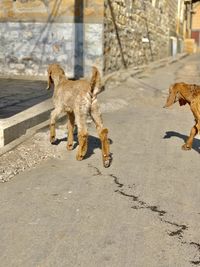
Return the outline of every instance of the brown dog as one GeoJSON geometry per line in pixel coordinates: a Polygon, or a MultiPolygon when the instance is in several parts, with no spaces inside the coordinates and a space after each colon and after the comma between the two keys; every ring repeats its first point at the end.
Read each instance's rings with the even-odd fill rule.
{"type": "Polygon", "coordinates": [[[178,83],[174,83],[169,89],[169,95],[167,99],[167,101],[164,107],[168,107],[172,105],[174,103],[178,101],[181,106],[187,104],[189,104],[195,119],[195,124],[192,128],[190,134],[190,135],[186,142],[182,147],[183,150],[190,150],[192,146],[193,140],[195,136],[199,131],[200,134],[200,86],[194,84],[178,83]]]}
{"type": "Polygon", "coordinates": [[[54,85],[54,93],[53,95],[54,109],[51,113],[50,122],[50,141],[51,143],[55,142],[56,138],[55,127],[55,123],[58,116],[63,112],[67,113],[68,118],[68,122],[67,126],[68,130],[67,150],[73,150],[73,140],[74,142],[73,134],[75,123],[76,122],[78,130],[78,138],[79,144],[78,151],[76,156],[77,160],[82,160],[85,155],[87,151],[88,143],[88,134],[86,120],[88,115],[90,115],[94,122],[99,136],[101,141],[102,154],[103,162],[104,167],[109,167],[111,159],[109,150],[108,129],[103,127],[103,123],[97,100],[97,95],[101,90],[100,79],[100,75],[98,70],[95,66],[93,69],[92,77],[90,81],[84,80],[68,80],[65,74],[63,69],[57,64],[51,64],[48,68],[48,85],[47,89],[49,89],[52,82],[54,85]]]}

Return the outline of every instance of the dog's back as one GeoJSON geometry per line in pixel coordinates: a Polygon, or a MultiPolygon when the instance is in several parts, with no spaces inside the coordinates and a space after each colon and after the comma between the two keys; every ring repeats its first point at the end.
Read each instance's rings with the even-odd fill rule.
{"type": "MultiPolygon", "coordinates": [[[[59,64],[57,67],[56,64],[50,68],[50,70],[54,69],[54,70],[58,71],[59,83],[55,86],[54,91],[53,99],[54,103],[58,103],[60,107],[65,110],[72,110],[76,107],[81,107],[81,106],[87,109],[91,106],[92,102],[96,101],[97,94],[101,91],[100,84],[100,74],[97,68],[95,67],[92,68],[92,77],[88,80],[84,79],[80,80],[73,80],[67,79],[67,77],[62,73],[62,69],[63,68],[59,69],[59,64]]],[[[57,77],[57,73],[51,73],[50,80],[52,76],[53,82],[56,77],[57,77]]],[[[55,81],[54,84],[55,85],[55,81]]]]}
{"type": "Polygon", "coordinates": [[[68,91],[71,90],[73,95],[81,94],[81,95],[87,92],[88,92],[94,97],[101,92],[101,81],[100,74],[97,68],[96,67],[92,67],[92,75],[90,79],[90,80],[83,79],[79,80],[71,80],[66,78],[66,76],[62,76],[62,77],[58,86],[58,87],[68,91]]]}

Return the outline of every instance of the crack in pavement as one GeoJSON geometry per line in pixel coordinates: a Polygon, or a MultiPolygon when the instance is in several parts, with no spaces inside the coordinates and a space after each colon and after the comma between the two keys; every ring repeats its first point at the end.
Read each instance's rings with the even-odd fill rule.
{"type": "MultiPolygon", "coordinates": [[[[191,260],[190,263],[196,266],[200,266],[200,244],[192,241],[190,242],[184,241],[184,232],[188,230],[189,228],[187,225],[183,224],[178,224],[178,223],[167,220],[164,219],[164,217],[167,213],[166,211],[161,209],[157,206],[148,204],[148,203],[140,199],[140,197],[133,194],[129,194],[125,192],[123,188],[126,186],[120,182],[120,178],[113,174],[104,174],[96,167],[90,164],[87,166],[95,171],[95,173],[91,175],[96,176],[108,176],[112,178],[114,182],[115,185],[119,188],[114,191],[115,192],[125,197],[127,197],[131,199],[136,205],[130,207],[133,209],[137,210],[142,209],[146,209],[151,211],[152,212],[157,214],[161,222],[167,225],[167,224],[176,227],[177,229],[173,231],[169,231],[167,232],[170,237],[174,237],[178,239],[181,243],[181,244],[191,246],[198,250],[197,251],[199,255],[197,260],[191,260]]],[[[130,188],[129,185],[128,188],[130,188]]]]}
{"type": "Polygon", "coordinates": [[[88,167],[93,169],[95,172],[95,173],[91,175],[93,176],[99,176],[103,175],[100,170],[96,167],[90,164],[88,164],[88,167]]]}
{"type": "MultiPolygon", "coordinates": [[[[150,210],[155,213],[157,213],[158,216],[161,222],[167,224],[177,227],[178,229],[174,231],[168,231],[168,234],[169,236],[178,238],[181,242],[181,244],[189,245],[194,247],[198,249],[197,250],[199,254],[199,259],[197,260],[191,260],[190,263],[192,263],[194,265],[199,265],[200,267],[200,244],[193,242],[186,242],[182,240],[184,235],[184,232],[190,228],[187,225],[175,223],[164,219],[163,216],[167,214],[167,212],[158,208],[157,206],[152,205],[148,204],[144,201],[139,198],[139,197],[132,194],[128,194],[123,191],[123,189],[121,190],[118,189],[114,191],[116,192],[123,196],[128,197],[132,199],[132,201],[136,202],[137,205],[130,207],[133,209],[146,209],[150,210]]],[[[117,184],[118,187],[123,188],[124,186],[125,185],[119,182],[120,179],[116,176],[112,174],[108,175],[114,179],[114,183],[117,184]]]]}
{"type": "Polygon", "coordinates": [[[190,262],[194,265],[200,265],[200,260],[196,261],[192,261],[190,262]]]}
{"type": "Polygon", "coordinates": [[[178,236],[176,237],[180,239],[183,238],[184,231],[187,230],[188,230],[188,226],[184,225],[180,225],[176,223],[168,221],[169,220],[165,220],[161,219],[161,221],[167,224],[169,224],[178,228],[179,228],[178,230],[169,232],[168,235],[171,236],[178,236]]]}
{"type": "Polygon", "coordinates": [[[114,179],[115,185],[116,183],[119,188],[120,188],[124,186],[121,182],[120,184],[118,177],[114,176],[116,175],[111,174],[109,175],[114,179]]]}
{"type": "MultiPolygon", "coordinates": [[[[176,230],[167,232],[170,237],[174,237],[178,239],[181,243],[181,244],[191,246],[198,250],[197,251],[199,255],[197,260],[191,260],[190,263],[197,266],[197,265],[200,266],[200,244],[192,241],[190,242],[184,241],[184,232],[188,230],[189,228],[187,225],[183,224],[178,224],[178,223],[167,220],[164,219],[164,217],[167,213],[166,211],[161,209],[157,206],[148,204],[148,203],[140,199],[140,197],[133,194],[129,194],[125,192],[123,188],[126,186],[120,182],[120,178],[113,174],[109,174],[108,176],[112,178],[114,182],[115,186],[116,184],[118,188],[114,192],[118,193],[123,196],[126,197],[130,198],[136,205],[130,207],[133,209],[139,210],[140,209],[146,209],[158,215],[159,220],[164,224],[173,226],[177,228],[176,230]]],[[[88,163],[88,167],[93,169],[96,172],[92,175],[94,176],[101,175],[106,175],[107,177],[107,174],[103,174],[98,168],[88,163]]]]}
{"type": "Polygon", "coordinates": [[[123,190],[120,190],[118,189],[114,191],[124,196],[132,199],[132,201],[136,202],[137,205],[131,207],[131,208],[136,209],[146,209],[150,210],[155,213],[157,213],[158,216],[161,222],[167,224],[177,227],[178,229],[174,231],[168,231],[168,235],[171,237],[175,237],[179,239],[181,242],[181,244],[184,244],[192,246],[196,248],[199,254],[199,259],[190,261],[193,265],[199,265],[200,267],[200,244],[193,242],[186,242],[182,240],[184,235],[184,232],[190,228],[187,225],[175,223],[168,220],[166,220],[162,217],[167,214],[167,212],[163,210],[158,208],[157,206],[148,204],[144,201],[139,198],[140,197],[133,194],[130,194],[126,193],[123,191],[124,184],[120,183],[119,181],[120,179],[116,176],[112,174],[108,175],[113,178],[115,184],[123,190]]]}
{"type": "MultiPolygon", "coordinates": [[[[200,255],[200,244],[195,242],[190,242],[190,245],[195,246],[197,249],[200,255]]],[[[200,265],[200,257],[199,255],[199,260],[193,261],[190,262],[194,265],[200,265]]]]}

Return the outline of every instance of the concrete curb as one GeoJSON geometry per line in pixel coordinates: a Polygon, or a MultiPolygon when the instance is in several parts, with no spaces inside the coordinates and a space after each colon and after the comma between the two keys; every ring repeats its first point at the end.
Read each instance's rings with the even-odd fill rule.
{"type": "Polygon", "coordinates": [[[0,121],[0,147],[3,147],[14,140],[20,137],[21,136],[26,134],[27,130],[49,119],[50,111],[51,111],[53,107],[52,100],[48,99],[39,104],[36,105],[7,119],[4,119],[0,121]]]}
{"type": "Polygon", "coordinates": [[[1,148],[0,149],[0,156],[1,156],[7,152],[13,149],[22,143],[27,140],[36,133],[40,130],[44,128],[48,127],[49,123],[49,119],[31,128],[26,130],[25,134],[14,140],[8,144],[1,148]]]}

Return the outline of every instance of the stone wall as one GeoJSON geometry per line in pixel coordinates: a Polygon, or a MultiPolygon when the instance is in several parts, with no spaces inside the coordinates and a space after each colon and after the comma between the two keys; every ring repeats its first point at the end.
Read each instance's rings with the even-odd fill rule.
{"type": "Polygon", "coordinates": [[[40,0],[2,0],[0,3],[0,76],[11,76],[15,75],[45,77],[47,67],[50,63],[57,62],[61,64],[67,72],[69,76],[79,76],[86,75],[90,72],[91,66],[95,64],[101,71],[103,67],[103,27],[102,23],[103,19],[103,2],[100,0],[85,0],[83,5],[83,0],[54,0],[50,1],[40,0]]]}
{"type": "MultiPolygon", "coordinates": [[[[20,75],[39,76],[44,77],[46,74],[47,65],[53,62],[57,62],[61,64],[67,72],[69,76],[77,76],[88,75],[92,65],[96,65],[102,72],[107,73],[123,67],[125,65],[129,65],[138,66],[168,56],[177,52],[177,45],[182,36],[177,36],[177,14],[178,4],[185,2],[183,0],[111,0],[112,13],[109,4],[109,0],[53,0],[49,1],[45,0],[0,0],[0,75],[7,76],[20,75]]],[[[181,33],[181,26],[179,22],[179,28],[178,32],[181,33]]]]}
{"type": "Polygon", "coordinates": [[[45,76],[46,74],[47,65],[54,62],[57,62],[61,64],[67,72],[69,76],[80,75],[79,69],[84,68],[84,73],[89,74],[91,65],[95,64],[102,70],[103,60],[102,56],[103,52],[103,45],[102,36],[103,28],[102,24],[87,24],[61,23],[47,23],[15,22],[9,22],[7,23],[0,23],[0,75],[5,76],[19,75],[32,76],[45,76]],[[78,54],[75,55],[75,49],[82,51],[82,55],[78,54]],[[79,40],[75,40],[75,35],[79,35],[79,40]],[[79,64],[81,56],[83,58],[83,62],[79,64]],[[83,41],[80,39],[84,39],[84,50],[83,47],[83,41]]]}
{"type": "Polygon", "coordinates": [[[114,1],[105,0],[104,19],[104,72],[107,73],[124,67],[124,65],[130,65],[137,66],[169,56],[171,54],[170,47],[170,37],[171,35],[176,37],[176,26],[178,2],[177,0],[169,1],[165,0],[161,1],[139,0],[112,0],[114,1]]]}

